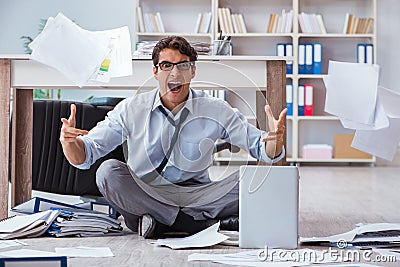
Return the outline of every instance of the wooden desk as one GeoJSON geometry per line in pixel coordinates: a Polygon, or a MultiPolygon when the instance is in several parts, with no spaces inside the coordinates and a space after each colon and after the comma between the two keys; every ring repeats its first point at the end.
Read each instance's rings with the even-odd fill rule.
{"type": "MultiPolygon", "coordinates": [[[[0,218],[6,217],[8,212],[8,177],[11,172],[12,190],[11,194],[12,206],[25,201],[31,197],[32,183],[32,132],[33,110],[33,89],[39,88],[58,89],[67,89],[78,88],[58,71],[33,61],[26,55],[0,55],[0,122],[0,143],[1,147],[0,156],[3,160],[0,161],[0,218]],[[9,131],[10,105],[10,93],[13,88],[13,108],[11,157],[11,170],[9,166],[9,146],[10,142],[9,131]]],[[[193,88],[228,88],[234,90],[257,90],[256,111],[258,126],[262,129],[266,129],[266,119],[264,108],[266,98],[275,116],[285,107],[285,87],[286,81],[285,58],[276,57],[231,56],[233,57],[200,57],[197,66],[196,78],[192,81],[193,88]]],[[[133,76],[112,79],[109,84],[96,83],[90,84],[81,89],[124,89],[128,90],[147,89],[156,87],[157,83],[152,77],[152,62],[148,59],[133,59],[133,76]]],[[[286,164],[285,159],[279,164],[286,164]]],[[[57,137],[60,133],[54,133],[57,137]]]]}

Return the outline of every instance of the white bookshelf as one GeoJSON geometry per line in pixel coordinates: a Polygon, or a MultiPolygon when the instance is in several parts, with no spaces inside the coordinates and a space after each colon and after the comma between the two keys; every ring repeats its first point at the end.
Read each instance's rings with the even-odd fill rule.
{"type": "MultiPolygon", "coordinates": [[[[237,0],[192,0],[184,1],[174,0],[170,1],[156,0],[136,0],[135,7],[141,6],[143,12],[160,12],[167,33],[158,33],[138,32],[138,20],[135,18],[135,27],[134,42],[145,40],[157,40],[170,35],[181,35],[189,40],[211,42],[218,38],[220,29],[218,21],[218,8],[225,7],[229,8],[232,13],[242,13],[248,33],[232,33],[233,56],[271,56],[276,55],[276,43],[293,43],[293,74],[287,75],[287,82],[293,84],[293,116],[287,116],[287,161],[295,163],[309,162],[324,163],[374,163],[376,158],[366,159],[358,159],[354,158],[322,160],[304,159],[300,156],[302,146],[306,144],[328,144],[333,146],[333,135],[354,133],[342,127],[338,118],[324,112],[325,94],[326,90],[323,81],[327,73],[329,60],[356,62],[356,47],[358,43],[371,43],[374,47],[374,62],[377,62],[377,12],[376,8],[377,0],[256,0],[249,1],[237,0]],[[304,74],[298,74],[298,43],[313,43],[320,42],[323,48],[322,57],[322,75],[304,74]],[[314,116],[297,116],[298,84],[312,83],[314,87],[314,116]],[[346,13],[351,13],[359,17],[370,17],[374,19],[371,32],[367,34],[342,34],[346,13]],[[268,22],[271,13],[279,14],[284,10],[293,10],[293,18],[292,33],[267,33],[268,22]],[[323,34],[302,33],[298,21],[298,16],[301,12],[321,14],[327,33],[323,34]],[[211,12],[212,15],[210,33],[194,33],[197,17],[200,12],[211,12]]],[[[231,105],[238,108],[250,120],[254,117],[255,97],[255,92],[235,92],[227,91],[226,96],[231,105]],[[243,104],[238,95],[250,104],[250,105],[243,104]]],[[[237,158],[216,156],[216,160],[235,162],[244,160],[242,155],[237,158]]]]}

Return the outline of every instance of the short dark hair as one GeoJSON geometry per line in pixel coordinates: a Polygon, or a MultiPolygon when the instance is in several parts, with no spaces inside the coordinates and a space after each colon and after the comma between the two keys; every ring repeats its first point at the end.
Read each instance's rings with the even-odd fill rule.
{"type": "Polygon", "coordinates": [[[197,53],[195,50],[189,43],[185,38],[178,36],[169,36],[160,40],[156,45],[153,50],[152,55],[153,64],[155,67],[158,63],[159,57],[160,52],[164,49],[168,48],[172,49],[177,50],[182,54],[189,56],[191,62],[192,61],[196,61],[197,59],[197,53]]]}

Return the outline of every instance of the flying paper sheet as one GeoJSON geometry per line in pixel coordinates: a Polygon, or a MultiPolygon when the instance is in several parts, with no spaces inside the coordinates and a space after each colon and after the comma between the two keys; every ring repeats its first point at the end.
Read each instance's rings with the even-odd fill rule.
{"type": "Polygon", "coordinates": [[[371,127],[375,126],[375,112],[377,93],[377,89],[379,74],[379,66],[375,65],[330,61],[328,77],[325,79],[326,93],[325,111],[339,117],[339,118],[366,126],[371,127]]]}
{"type": "Polygon", "coordinates": [[[132,65],[131,46],[129,32],[127,26],[116,29],[103,31],[93,32],[83,29],[66,17],[61,12],[54,18],[49,18],[43,30],[29,45],[32,50],[31,59],[35,60],[41,63],[49,66],[55,68],[80,87],[84,85],[91,79],[104,82],[108,82],[111,77],[127,76],[132,74],[132,65]]]}
{"type": "Polygon", "coordinates": [[[389,127],[377,130],[357,130],[351,146],[353,147],[389,161],[393,160],[400,140],[400,109],[399,105],[400,101],[400,94],[397,93],[382,87],[379,87],[378,91],[378,95],[386,115],[389,117],[389,127]]]}
{"type": "Polygon", "coordinates": [[[346,63],[330,61],[328,78],[324,79],[326,90],[326,94],[325,111],[330,113],[339,117],[343,127],[356,130],[354,138],[351,146],[365,152],[387,160],[392,160],[396,152],[400,139],[400,110],[398,106],[400,102],[400,95],[382,87],[378,88],[379,66],[375,65],[352,63],[346,63]]]}

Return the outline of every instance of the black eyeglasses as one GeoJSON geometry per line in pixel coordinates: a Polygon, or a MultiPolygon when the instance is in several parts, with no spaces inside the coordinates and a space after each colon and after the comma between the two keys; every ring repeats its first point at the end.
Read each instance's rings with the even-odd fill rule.
{"type": "Polygon", "coordinates": [[[177,66],[178,70],[183,71],[189,70],[190,68],[191,67],[195,65],[195,62],[185,61],[178,62],[176,63],[172,63],[167,61],[163,61],[156,65],[157,68],[158,66],[161,70],[166,71],[170,71],[175,67],[173,66],[177,66]]]}

